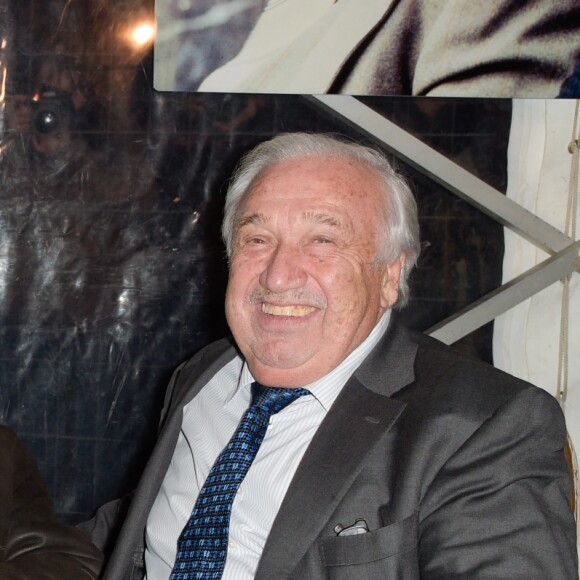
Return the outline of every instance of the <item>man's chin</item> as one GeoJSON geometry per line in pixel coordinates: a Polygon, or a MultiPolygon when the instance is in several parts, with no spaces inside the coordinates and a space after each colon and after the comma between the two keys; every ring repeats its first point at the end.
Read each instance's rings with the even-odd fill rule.
{"type": "Polygon", "coordinates": [[[250,370],[255,379],[262,384],[270,386],[291,387],[299,387],[308,384],[317,378],[316,373],[308,357],[299,358],[289,353],[276,353],[276,355],[253,357],[247,359],[250,370]]]}

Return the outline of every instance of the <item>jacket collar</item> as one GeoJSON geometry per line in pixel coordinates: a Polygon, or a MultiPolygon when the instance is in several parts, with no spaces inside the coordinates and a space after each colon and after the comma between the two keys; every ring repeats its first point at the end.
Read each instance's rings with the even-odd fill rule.
{"type": "Polygon", "coordinates": [[[415,380],[414,366],[418,345],[411,332],[396,322],[396,314],[392,314],[386,333],[356,371],[354,375],[364,386],[375,393],[389,397],[415,380]]]}

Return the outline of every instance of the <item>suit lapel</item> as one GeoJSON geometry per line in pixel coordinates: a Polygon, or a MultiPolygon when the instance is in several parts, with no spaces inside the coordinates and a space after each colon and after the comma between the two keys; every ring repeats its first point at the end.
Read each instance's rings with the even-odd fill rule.
{"type": "Polygon", "coordinates": [[[326,93],[342,69],[347,60],[364,40],[383,19],[398,0],[338,0],[325,17],[311,27],[296,41],[270,66],[261,72],[258,79],[254,77],[246,86],[240,87],[240,91],[255,91],[276,93],[287,92],[297,92],[296,87],[300,88],[301,93],[315,94],[326,93]]]}
{"type": "Polygon", "coordinates": [[[376,443],[384,437],[403,411],[405,404],[388,397],[414,379],[413,368],[416,346],[395,327],[386,336],[345,386],[315,435],[294,477],[273,525],[256,574],[256,580],[282,579],[288,577],[309,548],[314,542],[359,473],[367,455],[376,443]]]}

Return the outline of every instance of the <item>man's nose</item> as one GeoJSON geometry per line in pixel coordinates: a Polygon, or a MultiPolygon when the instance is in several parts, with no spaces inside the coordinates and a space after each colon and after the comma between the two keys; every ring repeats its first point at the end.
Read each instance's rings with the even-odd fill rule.
{"type": "Polygon", "coordinates": [[[307,278],[307,274],[303,266],[303,258],[299,249],[285,244],[279,244],[269,257],[267,264],[260,277],[260,282],[263,287],[273,292],[281,292],[291,289],[303,287],[307,278]]]}

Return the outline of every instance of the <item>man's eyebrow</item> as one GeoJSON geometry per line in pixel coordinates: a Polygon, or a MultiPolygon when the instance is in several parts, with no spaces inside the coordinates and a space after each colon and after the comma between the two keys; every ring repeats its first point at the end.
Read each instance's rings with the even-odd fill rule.
{"type": "Polygon", "coordinates": [[[235,230],[239,230],[241,228],[245,226],[252,225],[260,225],[264,224],[267,220],[264,214],[258,213],[247,215],[240,218],[235,221],[235,230]]]}
{"type": "Polygon", "coordinates": [[[335,216],[327,214],[316,213],[312,212],[307,212],[303,214],[304,221],[308,221],[322,225],[326,225],[342,229],[345,227],[342,221],[335,216]]]}
{"type": "MultiPolygon", "coordinates": [[[[341,230],[346,229],[345,224],[336,216],[328,214],[312,212],[303,212],[302,217],[303,221],[313,223],[319,225],[323,225],[335,228],[341,230]]],[[[243,216],[236,220],[234,226],[234,231],[237,232],[243,228],[252,225],[261,226],[267,223],[268,221],[267,217],[262,213],[254,213],[252,214],[243,216]]]]}

